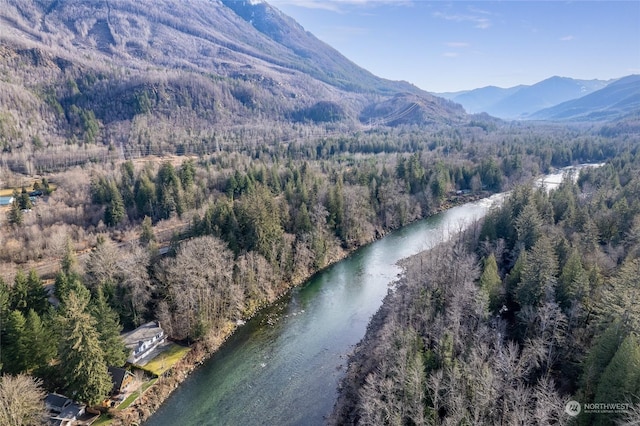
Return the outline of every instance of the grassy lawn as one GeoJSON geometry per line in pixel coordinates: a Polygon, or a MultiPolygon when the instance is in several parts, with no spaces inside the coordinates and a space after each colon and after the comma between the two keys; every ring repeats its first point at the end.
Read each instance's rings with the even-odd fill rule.
{"type": "MultiPolygon", "coordinates": [[[[12,188],[6,188],[4,189],[0,189],[0,196],[12,196],[13,194],[14,189],[12,188]]],[[[52,191],[55,190],[56,186],[54,184],[50,183],[49,182],[49,186],[52,191]]],[[[33,191],[33,187],[31,184],[30,186],[26,186],[26,189],[28,192],[33,191]]],[[[20,191],[21,193],[21,187],[17,187],[19,188],[14,188],[17,189],[19,193],[20,191]]]]}
{"type": "Polygon", "coordinates": [[[110,416],[106,414],[102,414],[92,425],[93,426],[106,426],[111,424],[112,420],[110,416]]]}
{"type": "Polygon", "coordinates": [[[143,368],[147,371],[159,376],[168,370],[189,352],[190,348],[171,343],[170,347],[144,366],[143,368]]]}

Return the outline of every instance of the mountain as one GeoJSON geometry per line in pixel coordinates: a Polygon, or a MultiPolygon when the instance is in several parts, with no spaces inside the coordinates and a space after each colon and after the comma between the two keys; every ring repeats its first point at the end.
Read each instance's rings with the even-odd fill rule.
{"type": "Polygon", "coordinates": [[[372,91],[388,94],[394,94],[398,92],[423,93],[420,89],[408,83],[382,79],[359,67],[332,48],[308,32],[293,19],[280,12],[265,2],[242,0],[222,0],[222,4],[232,10],[240,17],[262,34],[276,43],[294,53],[295,57],[287,66],[291,68],[301,70],[320,80],[349,91],[372,91]]]}
{"type": "Polygon", "coordinates": [[[637,116],[640,109],[640,75],[631,75],[615,81],[603,88],[580,98],[562,103],[553,107],[544,109],[533,114],[528,118],[543,120],[584,121],[609,121],[624,118],[630,115],[637,116]]]}
{"type": "Polygon", "coordinates": [[[262,138],[274,141],[273,128],[280,139],[292,138],[294,123],[351,128],[360,128],[371,122],[382,123],[386,117],[397,118],[385,123],[394,125],[409,124],[453,123],[468,120],[461,106],[430,94],[408,83],[382,79],[359,67],[275,8],[262,1],[204,0],[183,1],[177,0],[4,0],[0,14],[0,147],[4,153],[47,157],[46,151],[62,146],[88,145],[85,149],[100,150],[109,149],[132,154],[176,149],[208,149],[205,144],[237,143],[240,129],[251,129],[254,144],[262,138]]]}
{"type": "Polygon", "coordinates": [[[520,85],[509,88],[502,88],[494,86],[488,86],[481,88],[466,91],[447,93],[438,93],[437,95],[453,101],[462,105],[468,113],[477,113],[486,112],[491,109],[492,105],[496,104],[521,89],[528,86],[520,85]]]}
{"type": "Polygon", "coordinates": [[[538,110],[558,104],[565,101],[577,98],[585,95],[604,86],[606,82],[595,80],[588,81],[584,80],[576,80],[564,77],[552,77],[528,87],[524,87],[513,94],[493,105],[488,113],[503,118],[517,118],[526,116],[538,110]]]}
{"type": "Polygon", "coordinates": [[[579,80],[555,76],[529,86],[517,86],[505,89],[491,86],[455,94],[449,94],[448,99],[463,105],[468,112],[472,113],[485,112],[496,117],[508,119],[523,118],[539,110],[556,105],[563,102],[581,97],[594,91],[603,88],[609,82],[600,80],[579,80]]]}

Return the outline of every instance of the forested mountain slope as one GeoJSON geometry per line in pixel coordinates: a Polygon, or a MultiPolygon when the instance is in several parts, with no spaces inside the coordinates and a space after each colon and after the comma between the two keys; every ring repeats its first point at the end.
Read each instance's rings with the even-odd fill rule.
{"type": "MultiPolygon", "coordinates": [[[[28,378],[35,388],[72,395],[81,403],[101,404],[111,389],[108,366],[122,366],[127,354],[118,333],[156,319],[170,338],[193,349],[178,371],[161,375],[130,409],[108,411],[115,425],[139,423],[244,320],[292,287],[353,250],[391,231],[452,205],[511,188],[553,168],[580,162],[603,162],[629,149],[635,126],[591,127],[503,122],[486,116],[468,117],[458,105],[430,96],[408,85],[380,80],[353,65],[267,5],[255,2],[187,1],[36,1],[0,0],[0,180],[15,200],[2,209],[0,241],[0,358],[3,374],[28,378]]],[[[507,255],[498,263],[502,273],[512,266],[507,255]]],[[[619,174],[619,185],[627,185],[632,178],[619,174]]],[[[469,312],[480,312],[468,299],[469,312]]],[[[463,266],[475,263],[468,255],[463,266]]]]}
{"type": "Polygon", "coordinates": [[[467,120],[461,106],[431,95],[406,83],[383,80],[360,68],[309,33],[290,18],[265,3],[196,0],[191,2],[167,1],[4,1],[0,10],[2,28],[0,54],[0,140],[6,163],[23,171],[111,156],[129,157],[155,153],[201,153],[236,145],[249,133],[254,145],[298,138],[300,124],[324,133],[370,124],[371,120],[383,120],[384,125],[450,123],[467,120]],[[392,107],[375,108],[392,97],[396,101],[392,107]],[[413,114],[397,115],[411,107],[413,114]]]}

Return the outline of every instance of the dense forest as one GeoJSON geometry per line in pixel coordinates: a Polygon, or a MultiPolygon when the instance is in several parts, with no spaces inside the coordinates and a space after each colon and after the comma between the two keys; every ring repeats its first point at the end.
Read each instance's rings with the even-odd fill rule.
{"type": "MultiPolygon", "coordinates": [[[[124,366],[128,353],[120,334],[155,320],[172,342],[191,349],[183,370],[164,372],[130,412],[109,410],[114,424],[139,423],[242,322],[317,272],[389,232],[454,205],[512,190],[505,204],[459,238],[404,262],[406,273],[373,320],[366,338],[354,353],[332,421],[337,424],[491,424],[566,423],[565,402],[635,402],[640,394],[640,354],[637,306],[640,239],[638,114],[607,123],[560,124],[501,121],[485,114],[467,115],[460,105],[432,95],[408,83],[382,79],[357,66],[265,2],[123,0],[112,2],[9,0],[0,10],[0,89],[0,193],[11,201],[0,209],[0,424],[39,424],[46,412],[42,399],[47,392],[60,392],[83,404],[100,406],[112,388],[108,367],[124,366]],[[535,177],[565,166],[586,163],[607,163],[548,193],[528,186],[535,177]]],[[[605,423],[612,418],[581,412],[578,423],[605,423]]],[[[638,412],[617,417],[637,422],[638,412]]]]}
{"type": "Polygon", "coordinates": [[[354,351],[331,423],[372,425],[391,424],[637,424],[640,419],[637,400],[640,393],[640,356],[638,302],[640,289],[640,153],[636,146],[597,168],[584,169],[579,176],[568,176],[557,189],[535,188],[530,185],[517,186],[502,205],[457,238],[403,261],[405,273],[368,326],[367,335],[354,351]],[[583,411],[574,418],[564,411],[567,403],[573,400],[582,404],[583,411]],[[605,404],[618,404],[615,409],[604,409],[605,404]]]}
{"type": "MultiPolygon", "coordinates": [[[[385,233],[451,205],[510,188],[552,168],[584,161],[604,161],[625,148],[624,137],[609,140],[594,132],[562,127],[490,126],[480,123],[459,129],[444,127],[427,131],[411,127],[386,128],[339,137],[321,137],[302,144],[252,146],[195,157],[171,156],[165,160],[107,161],[74,168],[39,179],[36,186],[42,193],[28,210],[19,204],[29,199],[19,195],[7,210],[0,252],[4,278],[0,285],[0,312],[2,316],[2,369],[11,374],[28,373],[38,378],[47,390],[73,393],[83,402],[98,403],[109,390],[107,366],[122,365],[126,356],[118,334],[150,320],[158,319],[173,340],[207,348],[215,337],[228,333],[237,321],[247,317],[317,271],[385,233]],[[34,267],[55,266],[40,277],[34,267]]],[[[18,185],[30,179],[5,172],[18,185]]],[[[504,245],[502,254],[516,251],[504,245]]],[[[499,259],[500,268],[505,268],[507,259],[499,259]]]]}

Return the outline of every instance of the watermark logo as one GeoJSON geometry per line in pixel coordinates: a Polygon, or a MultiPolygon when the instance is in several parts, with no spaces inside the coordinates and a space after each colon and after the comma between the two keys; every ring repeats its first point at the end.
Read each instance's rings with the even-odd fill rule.
{"type": "Polygon", "coordinates": [[[574,400],[566,402],[565,409],[565,413],[572,417],[576,416],[582,412],[586,413],[605,414],[626,413],[632,408],[632,403],[584,403],[582,404],[574,400]]]}
{"type": "Polygon", "coordinates": [[[565,406],[565,412],[570,416],[574,417],[578,415],[581,411],[581,406],[579,402],[572,400],[568,402],[567,402],[565,406]]]}
{"type": "Polygon", "coordinates": [[[584,412],[595,413],[601,413],[599,414],[608,413],[621,413],[628,412],[632,407],[632,403],[587,403],[583,404],[583,408],[584,412]]]}

